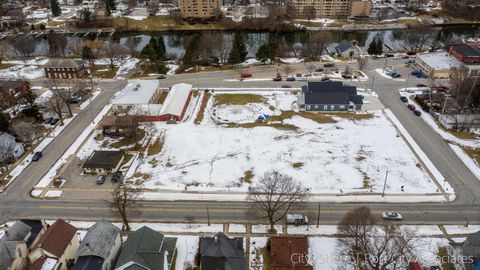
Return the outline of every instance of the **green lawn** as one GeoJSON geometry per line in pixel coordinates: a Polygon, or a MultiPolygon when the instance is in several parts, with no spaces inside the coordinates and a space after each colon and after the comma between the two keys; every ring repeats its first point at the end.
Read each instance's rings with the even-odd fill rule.
{"type": "Polygon", "coordinates": [[[218,94],[214,96],[215,102],[215,106],[222,105],[245,105],[251,103],[262,103],[266,100],[263,96],[254,94],[218,94]]]}
{"type": "Polygon", "coordinates": [[[95,65],[94,69],[94,73],[97,78],[109,79],[114,78],[118,70],[118,67],[116,67],[112,70],[111,71],[110,66],[106,65],[95,65]]]}

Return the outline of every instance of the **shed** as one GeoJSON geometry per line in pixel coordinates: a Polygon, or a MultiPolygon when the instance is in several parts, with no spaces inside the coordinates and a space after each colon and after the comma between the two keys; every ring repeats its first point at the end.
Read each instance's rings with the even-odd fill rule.
{"type": "Polygon", "coordinates": [[[160,113],[161,116],[165,116],[168,122],[169,121],[177,122],[182,120],[188,107],[192,94],[192,85],[184,83],[180,83],[172,86],[165,100],[164,105],[160,113]]]}
{"type": "Polygon", "coordinates": [[[91,174],[101,174],[114,173],[118,171],[122,162],[124,158],[124,151],[103,151],[95,150],[90,156],[87,160],[82,166],[84,173],[91,174]]]}

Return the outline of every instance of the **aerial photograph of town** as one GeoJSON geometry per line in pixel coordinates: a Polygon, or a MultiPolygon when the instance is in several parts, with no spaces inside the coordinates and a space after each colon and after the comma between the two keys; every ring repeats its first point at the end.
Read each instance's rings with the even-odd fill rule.
{"type": "Polygon", "coordinates": [[[480,0],[0,0],[0,270],[480,270],[480,0]]]}

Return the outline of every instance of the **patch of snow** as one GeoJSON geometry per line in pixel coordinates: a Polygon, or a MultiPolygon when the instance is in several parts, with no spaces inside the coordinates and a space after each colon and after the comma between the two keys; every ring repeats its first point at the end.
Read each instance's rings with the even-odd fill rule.
{"type": "Polygon", "coordinates": [[[458,146],[453,144],[449,144],[449,145],[456,154],[468,168],[475,176],[479,181],[480,179],[480,169],[479,167],[472,158],[465,153],[463,149],[458,146]]]}
{"type": "Polygon", "coordinates": [[[54,269],[56,264],[57,264],[57,259],[49,258],[47,258],[44,262],[41,268],[41,270],[52,270],[54,269]]]}
{"type": "Polygon", "coordinates": [[[470,225],[467,227],[466,227],[462,225],[446,225],[442,226],[444,227],[448,235],[449,234],[472,234],[477,232],[480,231],[480,225],[470,225]]]}
{"type": "Polygon", "coordinates": [[[229,224],[228,231],[231,233],[246,233],[246,225],[242,224],[229,224]]]}
{"type": "Polygon", "coordinates": [[[303,62],[305,60],[297,58],[293,57],[294,58],[280,58],[280,61],[284,63],[290,64],[294,64],[303,62]]]}
{"type": "Polygon", "coordinates": [[[387,79],[390,79],[396,81],[403,81],[404,83],[405,79],[402,79],[394,78],[386,74],[387,71],[383,70],[385,69],[378,68],[374,70],[377,72],[375,73],[377,73],[383,77],[387,79]]]}
{"type": "MultiPolygon", "coordinates": [[[[267,233],[270,228],[270,225],[265,224],[262,224],[258,225],[252,225],[251,227],[252,233],[267,233]]],[[[279,234],[283,233],[283,230],[282,225],[277,224],[273,226],[275,227],[276,233],[280,233],[279,234]]]]}
{"type": "Polygon", "coordinates": [[[168,70],[167,75],[171,75],[175,74],[179,67],[179,65],[175,64],[167,64],[168,69],[169,67],[169,72],[168,70]]]}
{"type": "Polygon", "coordinates": [[[62,190],[48,190],[45,194],[45,196],[43,197],[50,198],[57,198],[61,197],[61,196],[63,192],[62,190]]]}
{"type": "MultiPolygon", "coordinates": [[[[304,226],[300,226],[288,225],[287,229],[287,233],[290,234],[311,235],[333,235],[337,233],[337,226],[331,225],[333,226],[327,225],[322,225],[318,227],[316,225],[310,224],[312,225],[304,226]]],[[[311,224],[314,221],[310,221],[311,224]]]]}
{"type": "Polygon", "coordinates": [[[195,260],[198,251],[199,241],[199,236],[172,236],[177,238],[176,247],[177,252],[176,255],[175,269],[193,269],[196,263],[195,260]]]}

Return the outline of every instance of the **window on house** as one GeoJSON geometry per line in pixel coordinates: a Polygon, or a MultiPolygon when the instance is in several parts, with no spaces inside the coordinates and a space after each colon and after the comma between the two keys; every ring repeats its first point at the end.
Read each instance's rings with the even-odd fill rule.
{"type": "Polygon", "coordinates": [[[335,106],[334,105],[330,105],[330,110],[335,110],[335,106]]]}
{"type": "Polygon", "coordinates": [[[324,110],[327,111],[328,109],[328,105],[324,105],[324,110]]]}

